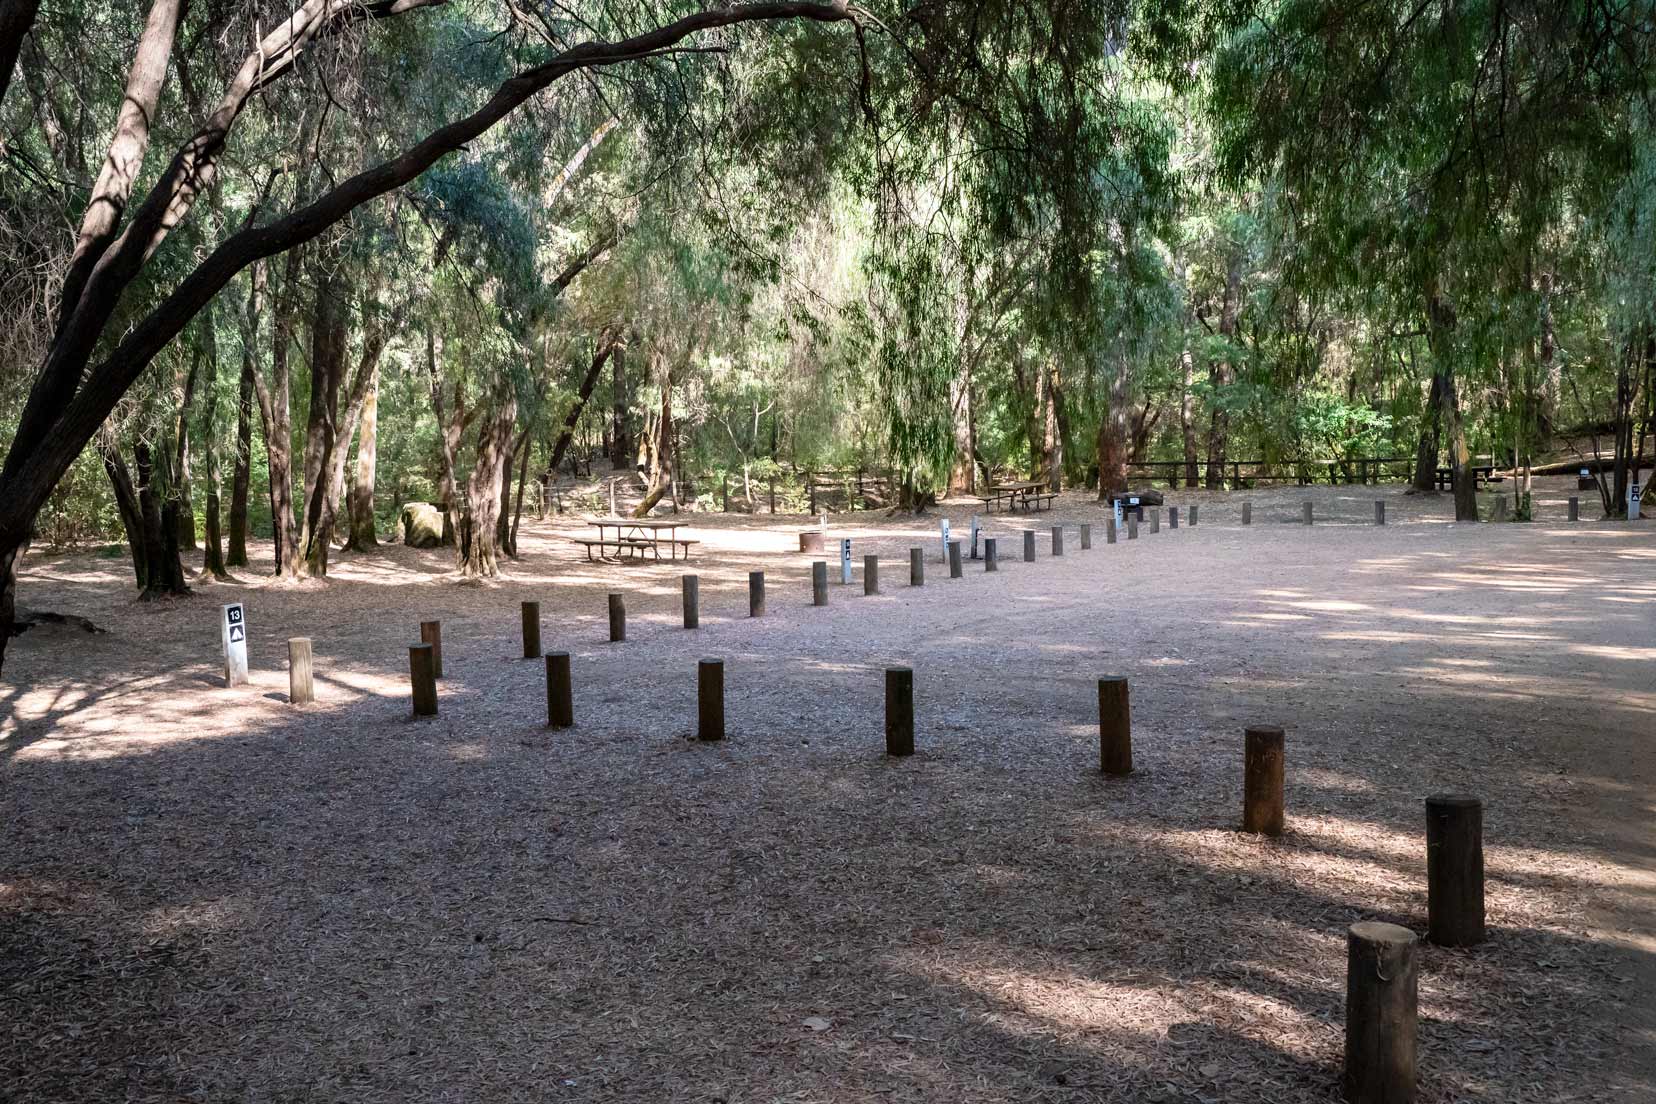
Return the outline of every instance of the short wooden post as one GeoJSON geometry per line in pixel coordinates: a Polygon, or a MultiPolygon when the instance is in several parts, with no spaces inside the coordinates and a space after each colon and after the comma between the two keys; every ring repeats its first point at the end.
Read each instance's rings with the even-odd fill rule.
{"type": "Polygon", "coordinates": [[[949,563],[949,573],[951,578],[959,578],[963,577],[962,552],[962,542],[958,540],[950,540],[948,549],[949,563]]]}
{"type": "Polygon", "coordinates": [[[1035,531],[1026,528],[1023,532],[1023,562],[1033,562],[1035,558],[1035,548],[1036,540],[1035,531]]]}
{"type": "Polygon", "coordinates": [[[699,577],[694,574],[684,574],[681,579],[682,593],[683,625],[687,629],[695,629],[699,627],[699,577]]]}
{"type": "Polygon", "coordinates": [[[887,755],[895,756],[912,756],[914,749],[913,693],[913,672],[911,668],[886,668],[885,677],[885,730],[887,755]]]}
{"type": "Polygon", "coordinates": [[[1160,530],[1160,523],[1161,511],[1159,507],[1153,507],[1150,512],[1150,534],[1158,534],[1160,530]]]}
{"type": "Polygon", "coordinates": [[[1168,507],[1169,523],[1169,530],[1177,530],[1179,527],[1179,509],[1176,505],[1168,507]]]}
{"type": "Polygon", "coordinates": [[[1137,513],[1131,512],[1127,516],[1127,540],[1136,540],[1138,537],[1138,531],[1139,521],[1137,513]]]}
{"type": "Polygon", "coordinates": [[[545,655],[547,694],[547,723],[549,727],[566,728],[573,726],[571,658],[568,652],[556,652],[545,655]]]}
{"type": "Polygon", "coordinates": [[[763,571],[751,571],[749,575],[749,585],[748,589],[750,617],[759,617],[765,614],[765,576],[763,571]]]}
{"type": "Polygon", "coordinates": [[[1117,543],[1117,525],[1113,516],[1106,519],[1106,541],[1107,545],[1117,543]]]}
{"type": "Polygon", "coordinates": [[[436,687],[435,658],[435,648],[431,643],[410,646],[410,667],[414,716],[436,716],[438,711],[436,687]]]}
{"type": "Polygon", "coordinates": [[[1495,500],[1493,507],[1491,521],[1504,522],[1508,520],[1508,501],[1504,494],[1495,500]]]}
{"type": "Polygon", "coordinates": [[[922,548],[914,547],[910,549],[910,587],[924,586],[924,553],[922,548]]]}
{"type": "Polygon", "coordinates": [[[422,643],[431,645],[433,678],[443,678],[443,665],[440,621],[427,621],[420,624],[420,635],[422,643]]]}
{"type": "Polygon", "coordinates": [[[1313,524],[1313,504],[1308,501],[1302,504],[1303,525],[1310,526],[1313,524]]]}
{"type": "Polygon", "coordinates": [[[1081,524],[1079,527],[1079,545],[1081,550],[1090,550],[1092,547],[1091,530],[1091,524],[1081,524]]]}
{"type": "Polygon", "coordinates": [[[812,605],[817,606],[826,606],[828,601],[827,561],[814,561],[812,565],[812,605]]]}
{"type": "Polygon", "coordinates": [[[1064,539],[1062,526],[1053,526],[1051,529],[1051,554],[1055,557],[1064,555],[1064,539]]]}
{"type": "Polygon", "coordinates": [[[1384,526],[1386,523],[1386,517],[1385,500],[1377,499],[1374,503],[1374,524],[1378,526],[1384,526]]]}
{"type": "Polygon", "coordinates": [[[313,677],[312,646],[311,638],[289,638],[288,645],[290,685],[290,704],[309,704],[315,701],[313,677]]]}
{"type": "Polygon", "coordinates": [[[1251,525],[1251,501],[1244,501],[1242,505],[1242,525],[1247,526],[1251,525]]]}
{"type": "Polygon", "coordinates": [[[1417,938],[1412,931],[1394,924],[1362,921],[1348,928],[1348,960],[1343,1090],[1349,1104],[1409,1104],[1414,1100],[1417,1080],[1418,983],[1417,938]]]}
{"type": "Polygon", "coordinates": [[[1485,935],[1484,869],[1482,839],[1482,801],[1476,797],[1457,795],[1435,795],[1427,798],[1428,941],[1442,946],[1463,947],[1483,942],[1485,935]]]}
{"type": "Polygon", "coordinates": [[[877,555],[865,555],[863,559],[863,571],[864,591],[865,595],[875,595],[879,593],[878,567],[879,561],[877,555]]]}
{"type": "Polygon", "coordinates": [[[698,717],[697,736],[700,741],[719,741],[725,738],[724,676],[724,664],[722,660],[705,658],[698,661],[698,717]]]}
{"type": "Polygon", "coordinates": [[[608,600],[609,639],[612,642],[623,642],[626,637],[626,622],[624,602],[624,596],[619,593],[609,593],[608,600]]]}
{"type": "Polygon", "coordinates": [[[985,572],[998,572],[998,557],[997,538],[984,538],[984,554],[985,572]]]}
{"type": "Polygon", "coordinates": [[[541,655],[540,622],[540,607],[538,602],[525,601],[521,603],[521,629],[523,656],[524,659],[536,658],[541,655]]]}
{"type": "Polygon", "coordinates": [[[775,481],[772,477],[768,482],[769,513],[773,515],[776,513],[776,500],[775,481]]]}
{"type": "Polygon", "coordinates": [[[1250,726],[1245,729],[1244,831],[1279,837],[1284,829],[1284,730],[1275,726],[1250,726]]]}
{"type": "Polygon", "coordinates": [[[1580,501],[1578,497],[1571,496],[1568,500],[1568,521],[1575,522],[1579,520],[1579,513],[1580,501]]]}
{"type": "Polygon", "coordinates": [[[1197,526],[1198,522],[1198,515],[1199,505],[1192,503],[1189,508],[1189,526],[1193,528],[1197,526]]]}
{"type": "Polygon", "coordinates": [[[1130,720],[1129,687],[1127,677],[1112,676],[1098,679],[1098,698],[1101,772],[1107,775],[1123,776],[1133,772],[1130,720]]]}

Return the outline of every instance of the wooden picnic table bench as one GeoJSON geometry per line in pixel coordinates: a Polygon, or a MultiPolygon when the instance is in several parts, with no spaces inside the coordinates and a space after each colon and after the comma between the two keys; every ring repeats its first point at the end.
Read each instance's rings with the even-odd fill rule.
{"type": "Polygon", "coordinates": [[[986,489],[988,494],[975,496],[984,506],[985,512],[992,512],[995,504],[1004,504],[1007,509],[1018,508],[1026,510],[1049,507],[1056,498],[1056,494],[1046,491],[1046,482],[1030,480],[991,485],[986,489]]]}
{"type": "Polygon", "coordinates": [[[681,552],[687,562],[692,546],[701,543],[694,539],[676,537],[677,530],[685,526],[681,522],[668,520],[617,518],[590,519],[590,523],[598,530],[598,538],[570,538],[585,548],[589,559],[609,559],[608,549],[615,548],[615,557],[643,558],[648,553],[658,562],[663,546],[668,550],[670,560],[677,560],[681,552]],[[614,536],[607,535],[613,528],[614,536]]]}
{"type": "MultiPolygon", "coordinates": [[[[1471,465],[1466,470],[1472,473],[1474,480],[1474,489],[1488,482],[1497,481],[1494,475],[1495,465],[1471,465]]],[[[1438,490],[1447,490],[1452,488],[1453,482],[1453,469],[1446,467],[1438,467],[1435,473],[1435,485],[1438,490]]]]}

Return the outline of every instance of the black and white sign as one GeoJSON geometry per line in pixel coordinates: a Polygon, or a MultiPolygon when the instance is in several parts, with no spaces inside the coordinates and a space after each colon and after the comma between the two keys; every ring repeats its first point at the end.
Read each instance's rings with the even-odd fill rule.
{"type": "Polygon", "coordinates": [[[947,518],[940,519],[940,530],[942,550],[942,556],[945,563],[948,559],[950,535],[950,524],[947,518]]]}
{"type": "Polygon", "coordinates": [[[1636,520],[1640,518],[1641,510],[1642,488],[1638,482],[1631,482],[1628,487],[1627,506],[1627,516],[1629,520],[1636,520]]]}
{"type": "Polygon", "coordinates": [[[239,602],[222,606],[221,629],[221,640],[224,656],[226,684],[232,687],[245,684],[248,680],[248,667],[245,614],[244,606],[239,602]]]}
{"type": "Polygon", "coordinates": [[[852,582],[851,543],[850,538],[843,538],[840,542],[840,551],[842,583],[848,585],[852,582]]]}

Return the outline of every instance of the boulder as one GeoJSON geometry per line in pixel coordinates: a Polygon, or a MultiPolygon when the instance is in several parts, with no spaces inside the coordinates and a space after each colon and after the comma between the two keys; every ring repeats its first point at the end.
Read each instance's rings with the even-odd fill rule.
{"type": "Polygon", "coordinates": [[[441,543],[443,523],[441,511],[432,504],[420,502],[404,504],[399,514],[399,526],[402,532],[402,540],[405,545],[417,548],[435,548],[441,543]]]}

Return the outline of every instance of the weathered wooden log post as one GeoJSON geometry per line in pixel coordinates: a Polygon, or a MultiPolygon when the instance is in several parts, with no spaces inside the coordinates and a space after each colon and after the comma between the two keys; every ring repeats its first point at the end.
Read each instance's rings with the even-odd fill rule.
{"type": "Polygon", "coordinates": [[[911,756],[914,751],[913,690],[913,668],[899,667],[885,669],[885,733],[887,754],[893,756],[911,756]]]}
{"type": "Polygon", "coordinates": [[[685,574],[681,578],[683,624],[685,629],[695,629],[699,627],[699,577],[694,574],[685,574]]]}
{"type": "Polygon", "coordinates": [[[1081,550],[1090,550],[1092,547],[1091,530],[1091,524],[1081,524],[1079,527],[1079,545],[1081,550]]]}
{"type": "Polygon", "coordinates": [[[312,642],[310,638],[289,638],[288,645],[290,685],[290,704],[309,704],[315,701],[313,675],[312,642]]]}
{"type": "Polygon", "coordinates": [[[911,547],[910,552],[910,587],[924,586],[924,550],[919,547],[911,547]]]}
{"type": "Polygon", "coordinates": [[[552,652],[545,656],[547,692],[547,723],[549,727],[566,728],[573,726],[571,658],[569,652],[552,652]]]}
{"type": "Polygon", "coordinates": [[[951,540],[948,547],[949,573],[951,578],[963,578],[962,549],[962,542],[958,540],[951,540]]]}
{"type": "Polygon", "coordinates": [[[1034,562],[1036,538],[1034,530],[1030,529],[1025,529],[1022,536],[1023,544],[1023,562],[1034,562]]]}
{"type": "Polygon", "coordinates": [[[1194,503],[1189,506],[1189,519],[1188,523],[1191,528],[1196,527],[1198,523],[1198,515],[1199,505],[1194,503]]]}
{"type": "Polygon", "coordinates": [[[1056,525],[1051,527],[1051,553],[1055,558],[1064,555],[1064,531],[1062,525],[1056,525]]]}
{"type": "Polygon", "coordinates": [[[698,661],[697,685],[698,689],[697,734],[698,740],[711,742],[723,740],[725,736],[724,660],[705,658],[698,661]]]}
{"type": "Polygon", "coordinates": [[[998,572],[998,551],[997,538],[984,538],[984,554],[985,572],[998,572]]]}
{"type": "Polygon", "coordinates": [[[1386,523],[1386,506],[1385,501],[1381,499],[1377,499],[1374,503],[1374,524],[1378,526],[1384,526],[1386,523]]]}
{"type": "Polygon", "coordinates": [[[1343,1090],[1349,1104],[1411,1104],[1415,1097],[1417,1079],[1418,987],[1417,938],[1411,930],[1390,923],[1360,922],[1349,927],[1343,1090]]]}
{"type": "Polygon", "coordinates": [[[826,606],[828,602],[828,581],[827,570],[828,566],[826,561],[814,561],[812,565],[812,605],[817,606],[826,606]]]}
{"type": "Polygon", "coordinates": [[[1129,685],[1127,677],[1112,676],[1098,679],[1098,697],[1101,773],[1120,776],[1132,773],[1133,767],[1130,718],[1129,685]]]}
{"type": "Polygon", "coordinates": [[[1580,501],[1578,497],[1571,496],[1568,500],[1568,521],[1575,522],[1579,520],[1579,513],[1580,501]]]}
{"type": "Polygon", "coordinates": [[[1139,520],[1136,512],[1129,512],[1126,518],[1127,524],[1127,538],[1129,541],[1138,539],[1138,534],[1139,520]]]}
{"type": "Polygon", "coordinates": [[[614,642],[621,642],[626,640],[626,618],[624,602],[624,596],[620,593],[609,593],[608,598],[608,609],[609,641],[614,642]]]}
{"type": "Polygon", "coordinates": [[[1179,509],[1176,505],[1168,507],[1169,525],[1169,530],[1177,530],[1179,527],[1179,509]]]}
{"type": "Polygon", "coordinates": [[[877,595],[879,591],[879,560],[877,555],[864,555],[863,560],[863,578],[865,595],[877,595]]]}
{"type": "Polygon", "coordinates": [[[1117,526],[1116,521],[1113,516],[1106,519],[1106,541],[1107,545],[1117,543],[1117,526]]]}
{"type": "Polygon", "coordinates": [[[1482,942],[1485,937],[1485,905],[1482,830],[1483,804],[1477,797],[1457,795],[1436,795],[1426,798],[1428,893],[1428,941],[1441,946],[1466,947],[1482,942]]]}
{"type": "Polygon", "coordinates": [[[765,576],[763,571],[750,571],[749,576],[749,584],[748,589],[750,617],[759,617],[765,614],[765,576]]]}
{"type": "Polygon", "coordinates": [[[1250,726],[1245,729],[1245,763],[1243,831],[1279,837],[1284,829],[1284,730],[1275,726],[1250,726]]]}
{"type": "Polygon", "coordinates": [[[525,601],[521,603],[521,630],[523,659],[538,658],[541,654],[540,623],[540,607],[538,602],[525,601]]]}
{"type": "Polygon", "coordinates": [[[1313,504],[1308,501],[1302,504],[1303,524],[1307,526],[1313,525],[1313,504]]]}
{"type": "Polygon", "coordinates": [[[439,679],[443,677],[443,666],[441,632],[441,621],[423,621],[420,626],[420,635],[422,643],[429,644],[431,648],[433,676],[439,679]]]}
{"type": "Polygon", "coordinates": [[[1251,501],[1244,501],[1242,505],[1242,516],[1241,525],[1246,526],[1251,525],[1251,514],[1252,512],[1251,501]]]}
{"type": "Polygon", "coordinates": [[[1150,533],[1155,534],[1159,533],[1160,529],[1160,525],[1161,511],[1159,507],[1153,507],[1150,512],[1150,533]]]}
{"type": "Polygon", "coordinates": [[[1491,520],[1497,522],[1504,522],[1508,520],[1508,501],[1504,494],[1495,499],[1492,510],[1491,520]]]}
{"type": "Polygon", "coordinates": [[[410,646],[410,669],[413,705],[414,716],[434,716],[438,713],[434,647],[428,643],[410,646]]]}

